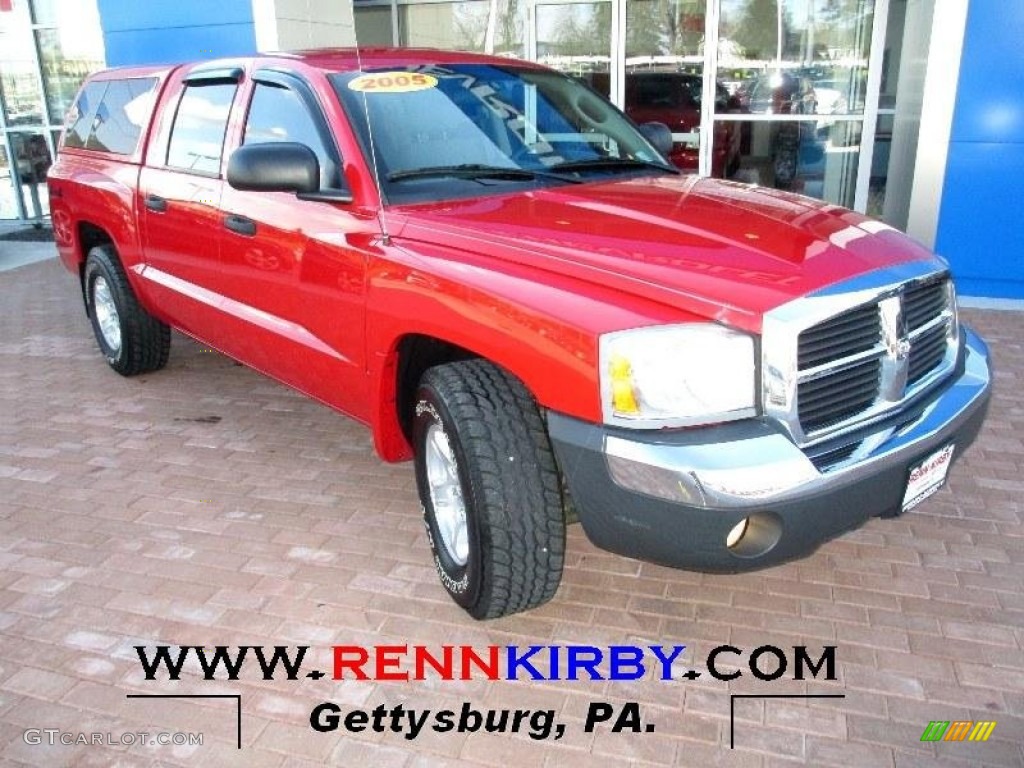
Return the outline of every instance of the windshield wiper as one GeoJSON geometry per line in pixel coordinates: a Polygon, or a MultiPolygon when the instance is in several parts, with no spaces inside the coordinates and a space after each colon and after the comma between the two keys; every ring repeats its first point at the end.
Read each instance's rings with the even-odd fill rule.
{"type": "Polygon", "coordinates": [[[431,166],[397,171],[390,173],[387,177],[388,181],[399,181],[407,179],[437,177],[453,177],[471,179],[494,179],[531,180],[537,178],[551,179],[567,183],[580,183],[580,180],[543,171],[517,167],[495,166],[471,163],[448,166],[431,166]]]}
{"type": "Polygon", "coordinates": [[[681,174],[677,168],[655,161],[648,161],[629,158],[615,158],[607,157],[565,161],[554,164],[550,170],[559,171],[596,170],[615,169],[635,170],[642,168],[651,168],[675,175],[681,174]]]}

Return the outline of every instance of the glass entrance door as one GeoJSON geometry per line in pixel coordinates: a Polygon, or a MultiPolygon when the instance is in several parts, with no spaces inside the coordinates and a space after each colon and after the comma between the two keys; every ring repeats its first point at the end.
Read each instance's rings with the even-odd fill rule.
{"type": "Polygon", "coordinates": [[[867,207],[889,0],[528,0],[527,57],[586,80],[639,122],[662,121],[673,131],[674,144],[670,160],[685,171],[795,191],[864,211],[867,207]]]}
{"type": "Polygon", "coordinates": [[[556,3],[545,0],[532,0],[528,5],[528,57],[533,60],[589,82],[594,88],[621,106],[620,68],[613,65],[620,58],[617,54],[620,25],[616,23],[624,0],[560,0],[556,3]]]}
{"type": "MultiPolygon", "coordinates": [[[[708,0],[631,0],[626,4],[625,49],[625,110],[637,123],[662,122],[672,130],[673,144],[669,159],[681,170],[698,173],[704,90],[705,57],[703,47],[708,0]]],[[[716,143],[711,172],[715,176],[730,176],[724,152],[729,143],[724,138],[716,143]]],[[[713,97],[723,98],[724,90],[713,97]]]]}
{"type": "Polygon", "coordinates": [[[733,176],[739,180],[789,190],[863,210],[866,206],[867,186],[857,184],[862,172],[868,179],[873,141],[866,140],[865,134],[873,134],[878,102],[881,45],[872,47],[872,40],[884,40],[885,0],[719,0],[716,19],[708,19],[708,40],[714,43],[708,58],[730,99],[707,106],[716,126],[714,148],[702,157],[702,172],[722,175],[712,153],[721,151],[717,127],[729,125],[736,158],[733,176]]]}

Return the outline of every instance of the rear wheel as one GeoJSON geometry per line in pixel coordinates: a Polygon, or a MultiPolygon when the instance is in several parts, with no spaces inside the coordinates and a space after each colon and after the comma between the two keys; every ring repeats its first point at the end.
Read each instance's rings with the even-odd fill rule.
{"type": "Polygon", "coordinates": [[[534,608],[551,599],[558,587],[564,559],[565,527],[560,480],[539,408],[521,382],[492,364],[477,359],[437,366],[425,372],[418,389],[413,427],[417,483],[435,564],[441,581],[453,599],[476,619],[494,618],[534,608]]]}
{"type": "Polygon", "coordinates": [[[90,319],[98,345],[111,367],[125,377],[158,370],[167,364],[170,345],[170,328],[152,316],[141,307],[129,283],[114,249],[109,244],[92,248],[87,257],[83,278],[85,295],[90,319]]]}

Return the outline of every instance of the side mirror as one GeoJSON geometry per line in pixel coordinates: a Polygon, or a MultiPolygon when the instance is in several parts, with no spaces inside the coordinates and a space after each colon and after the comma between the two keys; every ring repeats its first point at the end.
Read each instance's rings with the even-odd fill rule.
{"type": "Polygon", "coordinates": [[[229,160],[227,171],[227,181],[233,188],[244,191],[279,191],[306,194],[317,193],[320,188],[320,171],[318,158],[314,152],[304,144],[288,142],[243,145],[233,152],[229,160]]]}
{"type": "Polygon", "coordinates": [[[640,132],[666,159],[671,152],[673,145],[672,133],[668,126],[660,122],[647,122],[639,126],[640,132]]]}

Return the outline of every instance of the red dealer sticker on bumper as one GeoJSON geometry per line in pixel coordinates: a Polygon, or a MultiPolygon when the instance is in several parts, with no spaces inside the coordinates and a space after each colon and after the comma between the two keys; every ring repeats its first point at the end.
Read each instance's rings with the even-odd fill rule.
{"type": "Polygon", "coordinates": [[[940,489],[945,481],[951,461],[955,446],[950,444],[929,456],[922,462],[911,469],[903,502],[903,512],[908,511],[919,504],[940,489]]]}

